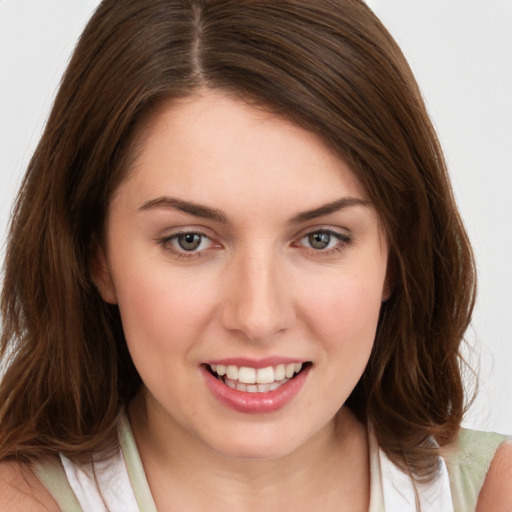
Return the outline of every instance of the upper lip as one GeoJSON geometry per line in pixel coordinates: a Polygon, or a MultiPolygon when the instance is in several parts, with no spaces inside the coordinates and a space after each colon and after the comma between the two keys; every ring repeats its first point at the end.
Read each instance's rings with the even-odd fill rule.
{"type": "Polygon", "coordinates": [[[256,369],[265,368],[271,366],[276,366],[281,364],[302,363],[307,363],[305,359],[275,356],[274,356],[261,359],[243,358],[244,357],[225,358],[205,361],[205,364],[210,366],[213,365],[219,365],[255,368],[256,369]]]}

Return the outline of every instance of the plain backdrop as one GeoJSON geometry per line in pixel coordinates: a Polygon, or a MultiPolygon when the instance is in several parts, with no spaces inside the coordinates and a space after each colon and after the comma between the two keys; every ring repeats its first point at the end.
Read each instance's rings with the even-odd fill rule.
{"type": "MultiPolygon", "coordinates": [[[[367,0],[369,4],[391,32],[403,50],[416,76],[445,151],[458,203],[474,246],[479,272],[479,296],[472,326],[467,335],[470,347],[465,353],[472,363],[479,366],[480,392],[464,422],[468,427],[512,433],[512,9],[512,0],[367,0]]],[[[25,168],[39,138],[61,76],[78,37],[89,16],[99,2],[95,0],[0,0],[0,233],[3,259],[5,235],[10,209],[25,168]]]]}

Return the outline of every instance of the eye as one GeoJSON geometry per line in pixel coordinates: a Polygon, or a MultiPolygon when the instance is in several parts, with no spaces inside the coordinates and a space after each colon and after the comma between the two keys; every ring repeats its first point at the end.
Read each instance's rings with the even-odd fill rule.
{"type": "Polygon", "coordinates": [[[304,247],[314,253],[321,254],[329,254],[333,252],[340,252],[352,243],[352,237],[344,233],[329,229],[318,229],[320,230],[311,231],[300,238],[297,245],[304,247]]]}
{"type": "Polygon", "coordinates": [[[174,256],[177,258],[186,258],[201,257],[203,252],[220,246],[212,241],[212,239],[202,232],[194,231],[188,232],[181,232],[156,240],[161,245],[174,256]]]}

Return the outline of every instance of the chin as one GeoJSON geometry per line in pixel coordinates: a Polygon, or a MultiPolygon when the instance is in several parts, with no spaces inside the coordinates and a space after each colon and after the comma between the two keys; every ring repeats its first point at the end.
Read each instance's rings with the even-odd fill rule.
{"type": "Polygon", "coordinates": [[[248,429],[237,433],[232,431],[216,442],[211,442],[210,446],[218,453],[228,458],[242,460],[252,460],[256,461],[275,460],[288,456],[308,443],[308,436],[296,432],[291,436],[288,428],[285,433],[279,432],[274,429],[266,429],[259,426],[255,429],[248,429]]]}

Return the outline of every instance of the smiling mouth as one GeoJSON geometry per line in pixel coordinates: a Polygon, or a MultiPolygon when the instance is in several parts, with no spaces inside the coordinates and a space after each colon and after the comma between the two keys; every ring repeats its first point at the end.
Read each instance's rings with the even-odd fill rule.
{"type": "Polygon", "coordinates": [[[296,377],[300,373],[310,366],[312,362],[299,363],[281,364],[258,369],[249,367],[241,366],[214,364],[206,366],[210,373],[229,388],[244,392],[253,393],[263,393],[273,391],[285,384],[296,377]]]}

